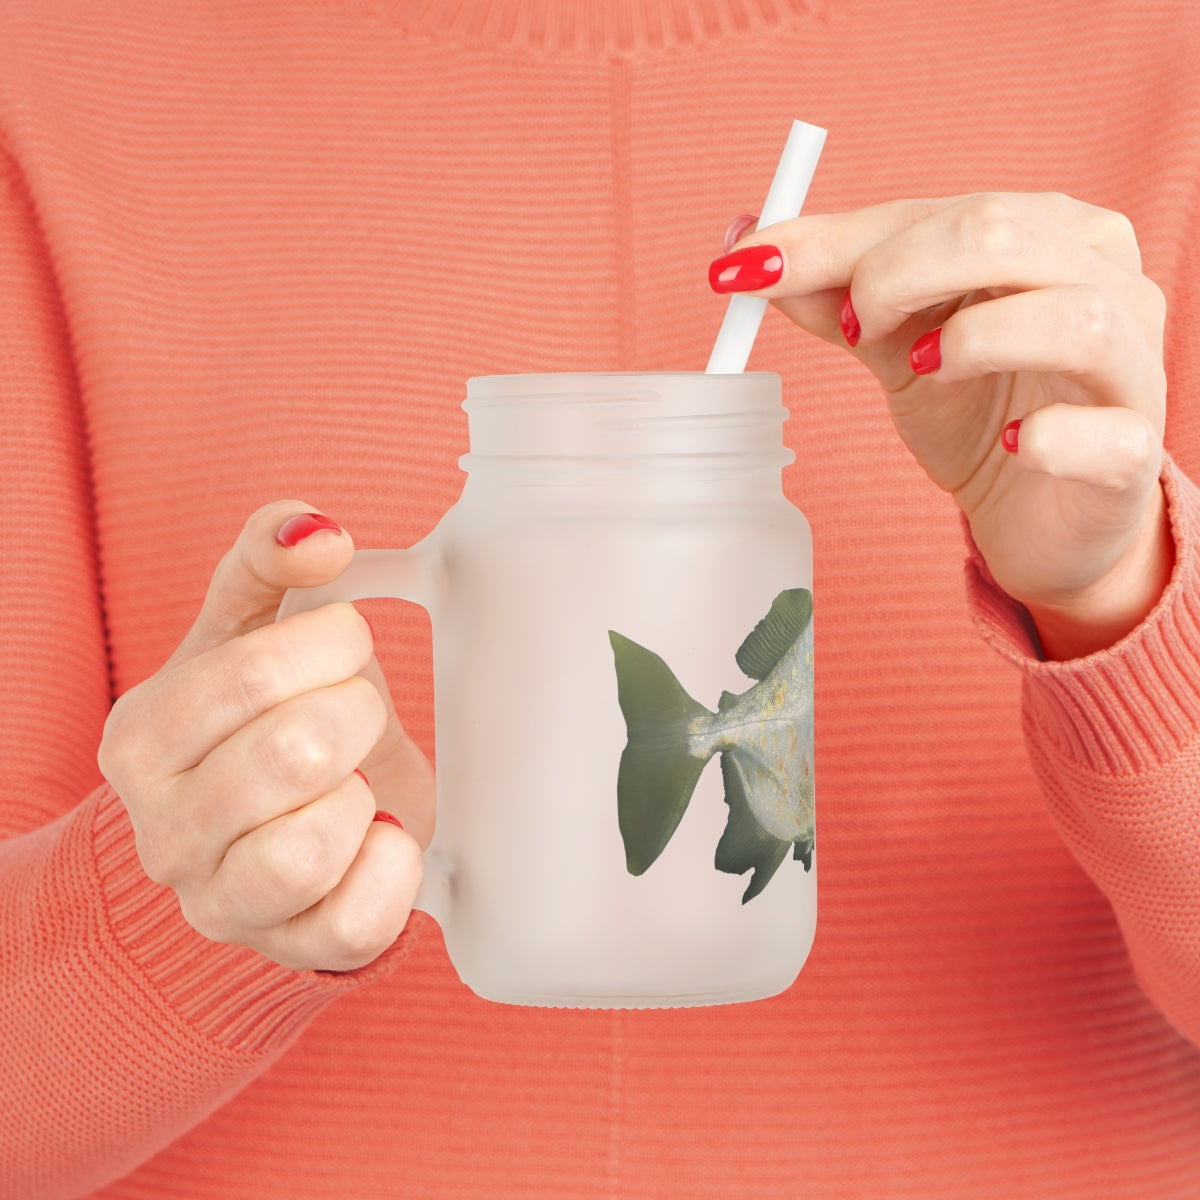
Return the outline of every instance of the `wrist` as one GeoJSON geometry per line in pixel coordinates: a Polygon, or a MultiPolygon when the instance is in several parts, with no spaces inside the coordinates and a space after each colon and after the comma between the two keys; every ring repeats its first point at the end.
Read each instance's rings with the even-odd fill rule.
{"type": "Polygon", "coordinates": [[[1022,601],[1034,622],[1045,659],[1057,661],[1082,657],[1114,645],[1143,622],[1161,598],[1174,568],[1175,550],[1162,484],[1155,489],[1138,537],[1107,573],[1087,587],[1055,603],[1022,601]]]}

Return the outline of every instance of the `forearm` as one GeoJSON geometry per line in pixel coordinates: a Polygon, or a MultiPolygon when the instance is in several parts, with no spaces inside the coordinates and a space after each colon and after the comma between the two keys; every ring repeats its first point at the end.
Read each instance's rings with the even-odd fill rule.
{"type": "Polygon", "coordinates": [[[385,969],[404,953],[405,939],[369,968],[340,978],[287,970],[249,951],[208,942],[183,921],[174,893],[151,882],[141,868],[125,808],[107,785],[82,798],[99,780],[96,755],[110,707],[109,664],[122,651],[104,625],[85,406],[77,386],[67,316],[28,187],[14,163],[0,154],[0,397],[6,434],[0,441],[0,507],[13,517],[0,525],[0,899],[0,1192],[26,1200],[83,1195],[124,1174],[200,1121],[268,1066],[332,997],[385,969]]]}
{"type": "Polygon", "coordinates": [[[404,940],[372,967],[348,977],[289,971],[249,951],[207,942],[185,924],[169,891],[150,882],[141,871],[120,801],[104,786],[69,814],[39,830],[0,843],[0,925],[4,930],[4,971],[0,981],[0,1090],[8,1099],[0,1108],[0,1178],[24,1200],[80,1196],[124,1175],[206,1117],[269,1066],[314,1016],[340,992],[390,968],[405,952],[404,940]]]}
{"type": "Polygon", "coordinates": [[[995,585],[976,551],[968,566],[968,588],[977,621],[986,638],[1024,674],[1023,724],[1030,755],[1050,813],[1068,847],[1112,904],[1143,988],[1173,1024],[1200,1045],[1200,841],[1193,837],[1200,793],[1200,577],[1194,548],[1200,524],[1200,493],[1169,461],[1163,479],[1175,563],[1170,580],[1148,617],[1116,645],[1070,661],[1041,661],[1030,615],[995,585]]]}

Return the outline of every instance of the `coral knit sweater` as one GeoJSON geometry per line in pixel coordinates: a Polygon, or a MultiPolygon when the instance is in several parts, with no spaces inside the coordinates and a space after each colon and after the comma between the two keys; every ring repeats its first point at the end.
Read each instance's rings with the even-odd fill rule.
{"type": "MultiPolygon", "coordinates": [[[[1014,0],[951,8],[902,0],[292,0],[0,0],[0,1194],[5,1200],[356,1197],[602,1198],[1180,1198],[1200,1196],[1200,500],[1200,336],[1200,5],[1014,0]],[[380,961],[347,976],[295,972],[193,933],[169,893],[142,875],[123,805],[99,777],[95,755],[111,699],[160,668],[192,621],[215,563],[259,504],[295,496],[345,523],[361,547],[410,545],[432,527],[460,490],[464,380],[474,374],[570,369],[702,369],[724,307],[704,281],[728,220],[759,203],[793,117],[830,129],[808,209],[838,211],[896,197],[996,189],[1059,190],[1128,213],[1170,306],[1167,492],[1178,557],[1172,584],[1145,624],[1111,650],[1071,663],[1040,663],[1023,615],[970,556],[953,502],[930,484],[896,437],[875,383],[853,359],[768,313],[750,365],[783,374],[797,459],[784,483],[815,528],[820,916],[815,950],[795,986],[768,1002],[680,1011],[558,1011],[487,1004],[457,981],[435,924],[419,916],[380,961]]],[[[413,605],[369,612],[402,720],[432,755],[428,619],[413,605]]]]}

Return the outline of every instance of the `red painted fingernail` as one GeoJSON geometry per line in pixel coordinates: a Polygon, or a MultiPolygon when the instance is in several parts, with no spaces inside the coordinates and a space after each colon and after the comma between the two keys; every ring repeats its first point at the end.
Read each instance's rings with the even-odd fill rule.
{"type": "Polygon", "coordinates": [[[777,247],[769,245],[753,245],[716,259],[709,267],[709,282],[713,290],[721,294],[759,290],[776,284],[783,275],[783,256],[777,247]]]}
{"type": "Polygon", "coordinates": [[[937,371],[941,365],[941,352],[940,348],[941,326],[918,338],[910,350],[910,364],[915,374],[924,375],[937,371]]]}
{"type": "Polygon", "coordinates": [[[848,345],[854,347],[858,344],[861,334],[861,328],[852,303],[850,291],[847,290],[842,303],[839,316],[841,330],[848,345]]]}
{"type": "Polygon", "coordinates": [[[727,254],[734,244],[752,227],[757,225],[759,219],[757,215],[743,214],[734,218],[725,231],[723,242],[723,248],[727,254]]]}
{"type": "Polygon", "coordinates": [[[1011,453],[1016,453],[1018,449],[1018,439],[1019,429],[1022,423],[1021,418],[1010,422],[1004,427],[1001,440],[1005,450],[1011,453]]]}
{"type": "Polygon", "coordinates": [[[277,532],[275,539],[280,546],[290,548],[316,533],[321,531],[342,532],[342,527],[327,517],[317,513],[304,513],[295,516],[286,521],[277,532]]]}
{"type": "Polygon", "coordinates": [[[362,770],[355,768],[354,773],[358,775],[369,788],[370,786],[370,781],[362,770]]]}
{"type": "Polygon", "coordinates": [[[403,830],[404,827],[398,818],[390,813],[383,810],[377,810],[372,820],[391,824],[403,830]]]}

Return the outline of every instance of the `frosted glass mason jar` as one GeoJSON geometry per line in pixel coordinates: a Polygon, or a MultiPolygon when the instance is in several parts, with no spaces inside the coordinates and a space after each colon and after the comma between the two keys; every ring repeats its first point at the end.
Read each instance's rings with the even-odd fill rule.
{"type": "Polygon", "coordinates": [[[812,946],[817,911],[813,795],[812,560],[809,524],[782,492],[781,468],[795,458],[782,444],[781,381],[775,374],[579,373],[480,377],[467,384],[470,451],[459,463],[468,475],[460,498],[428,536],[410,549],[359,551],[347,571],[329,586],[289,593],[279,615],[335,600],[395,596],[427,607],[433,628],[437,824],[417,905],[437,919],[459,977],[482,998],[510,1003],[578,1007],[666,1007],[747,1001],[776,994],[794,982],[812,946]]]}

